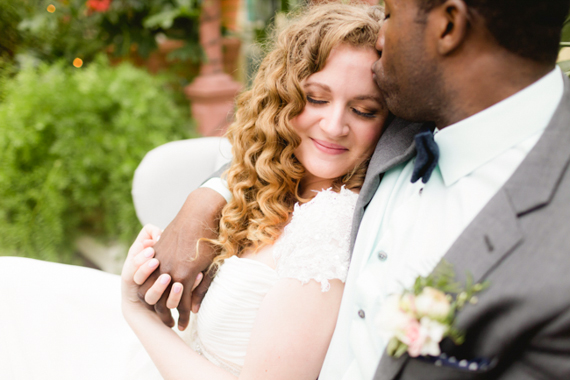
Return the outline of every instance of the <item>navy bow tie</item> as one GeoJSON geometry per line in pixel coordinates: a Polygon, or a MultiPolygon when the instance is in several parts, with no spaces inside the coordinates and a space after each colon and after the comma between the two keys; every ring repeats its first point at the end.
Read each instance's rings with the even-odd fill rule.
{"type": "Polygon", "coordinates": [[[431,175],[437,164],[439,157],[439,149],[436,142],[434,141],[434,137],[432,132],[428,130],[428,131],[421,132],[415,135],[415,141],[417,154],[412,175],[411,182],[415,184],[421,177],[423,184],[427,183],[431,175]]]}

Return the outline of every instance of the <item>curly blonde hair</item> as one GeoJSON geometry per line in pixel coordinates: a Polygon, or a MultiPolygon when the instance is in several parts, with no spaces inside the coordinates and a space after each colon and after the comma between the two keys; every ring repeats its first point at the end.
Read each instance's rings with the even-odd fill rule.
{"type": "MultiPolygon", "coordinates": [[[[303,15],[292,22],[280,33],[272,50],[262,61],[251,89],[241,94],[237,100],[236,120],[228,129],[227,136],[232,144],[233,162],[226,173],[228,186],[234,198],[223,208],[218,239],[210,241],[221,251],[212,264],[216,269],[226,259],[252,248],[256,250],[275,241],[280,235],[297,201],[304,201],[298,196],[299,184],[305,173],[304,168],[294,155],[294,151],[300,143],[300,139],[290,124],[290,120],[301,113],[307,101],[301,83],[312,74],[323,69],[332,49],[342,43],[358,47],[374,47],[383,17],[382,8],[358,4],[329,3],[314,6],[304,10],[303,15]]],[[[350,173],[334,181],[334,187],[358,188],[362,185],[367,164],[364,163],[350,173]]]]}

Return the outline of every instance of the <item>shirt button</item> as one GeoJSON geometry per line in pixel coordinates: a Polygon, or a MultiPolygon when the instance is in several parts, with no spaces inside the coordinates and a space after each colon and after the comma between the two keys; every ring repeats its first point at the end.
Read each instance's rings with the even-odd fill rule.
{"type": "Polygon", "coordinates": [[[422,195],[423,191],[423,187],[419,189],[419,195],[422,195]]]}
{"type": "Polygon", "coordinates": [[[381,261],[386,261],[388,257],[387,253],[383,251],[379,251],[381,252],[378,252],[378,259],[381,261]]]}
{"type": "Polygon", "coordinates": [[[365,318],[365,314],[364,310],[360,309],[358,312],[358,316],[363,319],[365,318]]]}

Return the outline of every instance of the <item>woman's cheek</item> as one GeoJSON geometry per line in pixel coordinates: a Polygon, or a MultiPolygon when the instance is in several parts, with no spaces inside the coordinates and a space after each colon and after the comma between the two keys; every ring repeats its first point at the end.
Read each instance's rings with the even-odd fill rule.
{"type": "Polygon", "coordinates": [[[306,131],[310,129],[312,125],[317,125],[319,120],[319,116],[317,111],[312,109],[310,107],[306,107],[299,115],[292,119],[293,125],[298,132],[306,131]]]}
{"type": "Polygon", "coordinates": [[[381,134],[382,128],[382,123],[374,122],[367,126],[367,128],[364,128],[364,132],[362,133],[361,140],[363,143],[369,145],[367,150],[374,150],[381,134]]]}

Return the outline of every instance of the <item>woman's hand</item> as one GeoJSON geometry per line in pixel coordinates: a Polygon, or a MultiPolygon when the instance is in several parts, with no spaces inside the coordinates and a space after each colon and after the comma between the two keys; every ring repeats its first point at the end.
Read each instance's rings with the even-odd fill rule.
{"type": "MultiPolygon", "coordinates": [[[[130,249],[122,271],[122,280],[123,306],[130,310],[132,309],[145,310],[152,310],[142,303],[137,295],[139,288],[159,266],[159,261],[153,257],[155,253],[153,247],[160,237],[161,231],[158,227],[150,225],[146,225],[142,230],[130,249]]],[[[171,281],[171,276],[168,274],[161,274],[146,293],[144,300],[149,305],[155,305],[163,295],[171,281]]],[[[167,299],[166,306],[170,309],[178,307],[183,293],[183,285],[177,282],[172,285],[172,289],[167,299]]],[[[199,284],[202,278],[201,272],[197,277],[193,286],[192,290],[199,284]]]]}
{"type": "Polygon", "coordinates": [[[155,270],[158,266],[158,260],[153,259],[154,253],[153,245],[159,240],[162,230],[156,226],[150,225],[145,225],[130,248],[122,270],[121,279],[123,307],[147,309],[147,308],[139,299],[137,293],[140,284],[155,270]]]}

